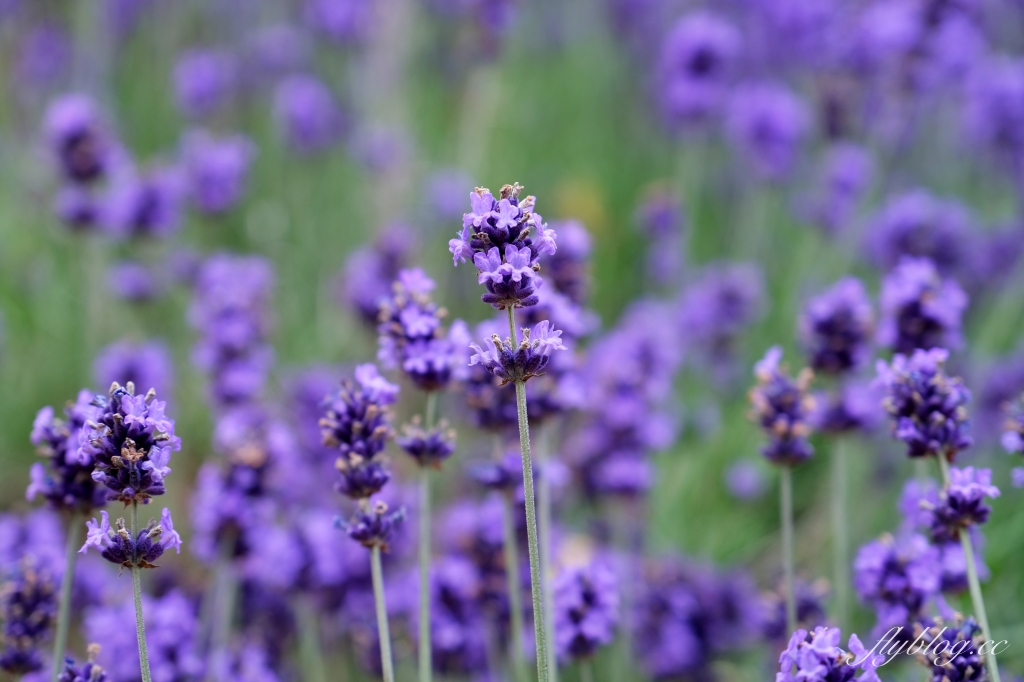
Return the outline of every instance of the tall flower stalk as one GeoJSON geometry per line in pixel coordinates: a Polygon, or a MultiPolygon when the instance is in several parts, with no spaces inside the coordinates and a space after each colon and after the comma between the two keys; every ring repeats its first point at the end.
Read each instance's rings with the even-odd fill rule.
{"type": "Polygon", "coordinates": [[[539,258],[541,254],[554,254],[556,235],[533,210],[536,201],[533,197],[519,198],[522,186],[514,184],[503,186],[497,199],[485,188],[476,188],[470,195],[471,211],[464,215],[462,228],[457,238],[450,240],[449,245],[455,264],[471,255],[478,272],[478,282],[487,288],[481,300],[498,310],[506,310],[510,335],[504,341],[496,334],[485,342],[485,348],[472,343],[475,353],[470,360],[471,365],[481,364],[503,384],[513,383],[515,389],[523,476],[538,678],[543,682],[549,679],[549,650],[545,622],[535,495],[525,383],[528,379],[542,374],[553,351],[566,349],[560,340],[561,332],[553,329],[547,320],[539,322],[531,329],[524,329],[521,341],[516,329],[515,309],[536,305],[539,301],[536,291],[541,283],[539,258]]]}
{"type": "Polygon", "coordinates": [[[780,365],[782,350],[777,346],[770,349],[755,366],[755,375],[758,382],[749,395],[753,410],[751,415],[760,425],[770,440],[762,449],[762,454],[771,462],[781,466],[780,483],[780,508],[782,531],[782,559],[786,596],[787,629],[791,632],[796,629],[797,616],[794,569],[792,481],[792,467],[812,457],[814,451],[807,439],[811,431],[808,419],[814,407],[814,402],[807,389],[814,374],[808,369],[804,369],[795,380],[783,371],[780,365]]]}

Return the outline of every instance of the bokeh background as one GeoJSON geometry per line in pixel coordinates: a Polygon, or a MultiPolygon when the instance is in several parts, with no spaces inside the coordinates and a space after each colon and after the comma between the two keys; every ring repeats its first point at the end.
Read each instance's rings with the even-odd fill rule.
{"type": "MultiPolygon", "coordinates": [[[[999,448],[1002,404],[1024,390],[1022,220],[1024,172],[1024,4],[1010,0],[722,0],[713,4],[664,0],[309,0],[305,2],[122,0],[64,2],[0,1],[3,103],[0,107],[0,387],[0,508],[24,514],[29,467],[36,460],[28,436],[38,408],[61,405],[83,387],[106,390],[97,359],[115,341],[156,342],[173,369],[160,392],[169,397],[183,442],[166,496],[188,544],[194,472],[210,456],[214,418],[192,349],[200,334],[188,321],[191,265],[221,250],[263,256],[271,263],[274,368],[266,399],[288,412],[288,379],[310,366],[329,366],[339,380],[350,365],[375,358],[376,335],[350,303],[352,289],[374,284],[344,276],[349,255],[398,233],[404,260],[440,282],[434,298],[454,316],[476,323],[490,316],[469,268],[452,269],[446,243],[459,229],[472,187],[521,182],[549,222],[578,221],[592,236],[590,307],[600,322],[584,349],[642,298],[664,304],[664,342],[683,355],[670,404],[658,405],[679,427],[671,445],[651,454],[654,486],[636,508],[645,550],[747,569],[762,590],[774,587],[779,574],[777,473],[757,454],[764,438],[747,416],[752,364],[772,345],[781,344],[791,367],[802,366],[796,322],[807,299],[847,274],[862,278],[876,302],[881,280],[902,255],[926,256],[970,293],[963,338],[949,365],[972,388],[975,445],[964,460],[991,468],[1002,494],[985,529],[986,594],[993,630],[1011,644],[1003,660],[1008,671],[1024,672],[1024,492],[1011,486],[1011,467],[1024,465],[999,448]],[[71,201],[47,129],[55,102],[75,92],[87,96],[123,168],[71,201]],[[725,262],[740,264],[747,279],[720,328],[696,334],[688,309],[725,262]]],[[[852,549],[899,526],[899,490],[915,470],[884,426],[851,439],[852,549]]],[[[798,573],[808,581],[830,577],[828,458],[834,440],[816,436],[817,456],[795,471],[798,573]]],[[[460,426],[460,449],[437,482],[443,500],[463,494],[465,465],[489,446],[467,425],[458,393],[445,397],[441,412],[460,426]]],[[[722,680],[763,679],[773,674],[770,645],[756,644],[713,665],[722,680]]],[[[561,521],[574,533],[595,533],[594,508],[570,488],[561,521]]],[[[204,572],[186,553],[164,561],[197,580],[204,572]]],[[[870,608],[857,607],[853,630],[868,634],[875,619],[870,608]]],[[[885,679],[920,679],[921,671],[904,665],[885,679]]],[[[963,595],[949,597],[953,607],[968,608],[963,595]]]]}

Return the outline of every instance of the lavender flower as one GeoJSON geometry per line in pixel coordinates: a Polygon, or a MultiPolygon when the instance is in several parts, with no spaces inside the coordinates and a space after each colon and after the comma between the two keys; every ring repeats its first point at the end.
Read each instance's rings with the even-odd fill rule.
{"type": "Polygon", "coordinates": [[[969,423],[966,410],[971,394],[958,378],[949,378],[943,368],[949,352],[939,347],[928,351],[917,349],[910,358],[897,353],[890,366],[879,360],[877,367],[878,375],[877,384],[887,393],[882,405],[891,417],[893,436],[907,444],[907,452],[909,457],[943,456],[952,461],[957,452],[971,446],[972,440],[968,434],[969,423]]]}
{"type": "Polygon", "coordinates": [[[914,190],[890,198],[868,225],[867,247],[872,260],[879,266],[888,270],[897,266],[904,257],[929,258],[941,274],[951,274],[969,263],[976,232],[973,219],[965,207],[956,201],[940,199],[923,190],[914,190]]]}
{"type": "Polygon", "coordinates": [[[939,593],[941,573],[938,550],[929,544],[925,537],[915,534],[897,540],[887,535],[861,547],[854,561],[854,586],[861,600],[874,607],[877,615],[876,636],[895,626],[903,627],[909,634],[914,623],[924,617],[926,605],[939,593]]]}
{"type": "Polygon", "coordinates": [[[89,656],[87,661],[78,667],[71,658],[66,658],[62,670],[57,678],[57,682],[107,682],[108,678],[104,670],[94,663],[100,651],[99,645],[93,644],[89,646],[89,656]]]}
{"type": "MultiPolygon", "coordinates": [[[[476,427],[493,432],[499,432],[517,425],[517,410],[514,390],[506,385],[501,385],[482,363],[468,367],[469,373],[464,383],[466,405],[472,422],[476,427]]],[[[480,323],[475,329],[472,337],[467,333],[463,342],[468,352],[471,337],[480,338],[498,334],[504,331],[505,326],[494,319],[480,323]]],[[[459,334],[467,330],[459,326],[459,334]]],[[[457,329],[453,324],[452,333],[456,333],[457,329]]]]}
{"type": "Polygon", "coordinates": [[[566,349],[560,338],[561,332],[552,328],[547,320],[538,323],[532,330],[523,328],[523,340],[516,346],[510,338],[502,339],[496,334],[484,342],[487,350],[474,343],[469,346],[475,351],[470,360],[470,365],[481,364],[504,385],[511,382],[524,382],[532,377],[541,376],[548,363],[553,352],[566,349]]]}
{"type": "Polygon", "coordinates": [[[588,263],[592,248],[590,233],[582,223],[570,220],[557,223],[552,227],[559,236],[559,248],[554,254],[550,254],[546,262],[549,281],[556,291],[564,295],[574,304],[582,306],[587,299],[590,287],[590,278],[588,270],[588,263]]]}
{"type": "Polygon", "coordinates": [[[429,430],[424,429],[417,414],[412,423],[403,426],[403,433],[396,438],[396,443],[422,467],[428,467],[439,469],[441,465],[456,449],[455,432],[443,420],[435,427],[429,430]]]}
{"type": "Polygon", "coordinates": [[[782,349],[776,346],[768,350],[763,359],[755,365],[755,375],[759,383],[750,391],[749,396],[753,409],[752,418],[759,422],[769,439],[769,443],[762,448],[762,454],[770,461],[777,464],[794,465],[809,459],[815,451],[807,439],[811,431],[809,418],[816,404],[807,389],[813,375],[809,369],[803,370],[795,381],[780,369],[782,349]]]}
{"type": "Polygon", "coordinates": [[[736,341],[740,334],[764,313],[764,294],[765,286],[762,273],[756,265],[748,263],[723,263],[710,266],[684,292],[679,305],[679,330],[687,346],[702,349],[711,356],[712,361],[720,365],[731,359],[736,341]]]}
{"type": "Polygon", "coordinates": [[[112,294],[122,299],[135,303],[145,303],[160,297],[165,289],[159,275],[147,264],[137,261],[128,260],[113,264],[107,272],[108,285],[112,294]]]}
{"type": "Polygon", "coordinates": [[[882,314],[878,332],[878,342],[900,353],[908,354],[920,348],[926,350],[938,347],[956,349],[961,343],[961,318],[968,302],[967,296],[953,279],[941,279],[935,266],[929,259],[903,258],[898,265],[883,281],[881,296],[882,314]]]}
{"type": "Polygon", "coordinates": [[[137,386],[159,389],[162,394],[167,395],[173,387],[173,365],[169,349],[161,339],[138,343],[128,340],[120,340],[105,347],[96,358],[93,364],[93,376],[97,385],[109,385],[115,381],[131,382],[137,386]]]}
{"type": "Polygon", "coordinates": [[[348,44],[362,42],[371,26],[373,13],[373,4],[368,0],[306,0],[304,8],[305,21],[335,43],[348,44]]]}
{"type": "Polygon", "coordinates": [[[391,436],[390,415],[387,407],[397,399],[398,387],[385,381],[372,364],[357,366],[355,373],[356,384],[346,380],[334,396],[325,401],[325,414],[320,423],[324,444],[338,449],[339,455],[336,466],[341,475],[337,490],[352,499],[366,499],[381,489],[391,477],[379,456],[383,451],[387,441],[391,436]]]}
{"type": "Polygon", "coordinates": [[[370,508],[359,507],[352,518],[347,522],[341,522],[342,529],[354,540],[368,548],[378,547],[384,552],[388,551],[388,545],[395,527],[405,519],[404,507],[390,513],[386,503],[378,501],[370,508]]]}
{"type": "Polygon", "coordinates": [[[659,90],[662,111],[670,125],[691,124],[707,120],[720,112],[724,104],[742,45],[740,32],[725,19],[709,12],[694,12],[680,19],[669,32],[662,45],[658,68],[659,90]]]}
{"type": "Polygon", "coordinates": [[[780,656],[780,671],[776,678],[776,682],[824,682],[834,680],[852,680],[858,671],[864,671],[857,679],[863,682],[880,682],[875,668],[884,662],[884,658],[866,649],[854,633],[849,640],[849,653],[838,647],[841,633],[838,628],[817,627],[812,634],[801,628],[794,633],[787,648],[780,656]]]}
{"type": "Polygon", "coordinates": [[[2,641],[3,649],[0,653],[0,667],[16,678],[42,669],[43,665],[39,647],[49,635],[55,621],[56,605],[55,584],[52,575],[27,555],[0,587],[0,611],[3,621],[2,641]]]}
{"type": "Polygon", "coordinates": [[[802,101],[792,92],[784,86],[768,83],[757,83],[740,87],[732,96],[726,122],[727,133],[733,145],[743,158],[751,163],[755,173],[764,179],[775,181],[781,180],[790,175],[797,161],[801,144],[809,129],[809,116],[802,101]]]}
{"type": "Polygon", "coordinates": [[[181,154],[186,173],[189,193],[196,208],[203,213],[215,215],[224,213],[239,203],[243,197],[249,168],[256,155],[256,148],[249,138],[239,134],[217,138],[205,130],[192,130],[183,135],[181,143],[181,154]]]}
{"type": "Polygon", "coordinates": [[[855,278],[847,277],[839,281],[820,295],[810,300],[800,320],[800,333],[808,355],[810,367],[817,372],[832,374],[844,374],[860,368],[866,362],[869,351],[868,345],[872,329],[873,314],[870,302],[862,283],[855,278]]]}
{"type": "Polygon", "coordinates": [[[467,559],[458,555],[448,555],[432,562],[430,586],[431,594],[431,636],[432,659],[435,670],[446,675],[482,674],[487,668],[486,626],[479,598],[481,583],[476,567],[467,559]]]}
{"type": "Polygon", "coordinates": [[[1024,454],[1024,398],[1013,402],[1008,402],[1006,408],[1007,414],[1004,426],[1005,430],[1001,437],[1001,443],[1007,452],[1012,453],[1024,454]]]}
{"type": "Polygon", "coordinates": [[[851,143],[836,143],[827,150],[818,174],[821,179],[817,184],[815,194],[809,198],[808,213],[811,220],[827,233],[836,233],[849,226],[856,212],[857,207],[870,185],[874,170],[873,160],[865,149],[851,143]]]}
{"type": "Polygon", "coordinates": [[[970,466],[962,469],[954,467],[950,468],[950,482],[948,487],[941,493],[939,503],[931,509],[931,534],[934,542],[941,544],[951,542],[957,539],[961,531],[987,522],[991,509],[983,500],[987,497],[995,498],[1000,495],[999,489],[991,484],[992,474],[990,469],[976,469],[970,466]]]}
{"type": "Polygon", "coordinates": [[[127,504],[139,501],[146,503],[150,497],[165,494],[164,479],[171,471],[168,466],[172,451],[180,450],[181,442],[174,434],[174,421],[164,414],[165,403],[156,399],[156,392],[152,389],[144,396],[134,396],[134,385],[129,382],[124,388],[114,382],[107,398],[99,396],[94,401],[100,411],[95,421],[89,421],[81,432],[80,459],[90,459],[95,463],[94,480],[103,484],[109,489],[110,499],[117,499],[127,504]]]}
{"type": "Polygon", "coordinates": [[[474,465],[469,471],[471,478],[486,488],[508,493],[521,494],[523,485],[523,476],[521,462],[521,455],[517,452],[506,452],[501,458],[495,461],[474,465]]]}
{"type": "Polygon", "coordinates": [[[105,216],[103,207],[100,200],[90,190],[79,185],[68,185],[58,190],[53,202],[53,210],[57,218],[74,230],[86,230],[97,226],[105,216]]]}
{"type": "Polygon", "coordinates": [[[108,232],[117,237],[143,237],[166,238],[175,233],[180,226],[180,208],[183,191],[180,174],[175,167],[157,167],[143,174],[130,173],[119,174],[104,198],[100,215],[108,232]]]}
{"type": "Polygon", "coordinates": [[[419,389],[427,391],[443,390],[455,374],[465,376],[460,349],[456,349],[451,338],[445,336],[440,321],[446,313],[432,302],[429,295],[435,285],[421,269],[400,270],[391,298],[381,303],[380,314],[378,359],[387,367],[400,366],[419,389]]]}
{"type": "Polygon", "coordinates": [[[108,172],[116,154],[113,142],[93,102],[86,95],[70,94],[58,98],[50,104],[44,117],[44,130],[48,146],[59,167],[64,178],[70,182],[80,184],[90,183],[100,179],[108,172]]]}
{"type": "Polygon", "coordinates": [[[985,663],[979,651],[984,641],[984,636],[979,627],[971,617],[962,622],[958,617],[958,621],[952,629],[938,619],[928,627],[919,625],[914,633],[915,638],[919,638],[922,644],[922,650],[929,652],[917,657],[917,661],[927,668],[932,682],[943,682],[947,680],[957,680],[965,682],[982,682],[989,679],[985,669],[985,663]]]}
{"type": "Polygon", "coordinates": [[[372,247],[366,247],[354,250],[347,259],[339,281],[339,298],[355,309],[363,321],[376,329],[379,324],[380,305],[391,296],[392,285],[401,270],[406,267],[416,246],[413,229],[401,224],[392,224],[383,229],[372,247]]]}
{"type": "Polygon", "coordinates": [[[612,642],[618,622],[618,587],[616,577],[609,568],[599,563],[595,562],[585,566],[564,569],[552,584],[556,654],[560,660],[573,660],[594,655],[598,649],[612,642]]]}
{"type": "Polygon", "coordinates": [[[154,562],[162,556],[165,550],[174,547],[179,554],[182,542],[180,536],[174,529],[169,510],[165,508],[162,512],[160,522],[152,519],[144,529],[139,530],[134,537],[126,527],[123,519],[118,519],[115,530],[111,528],[107,511],[101,511],[101,521],[92,520],[87,522],[88,531],[86,542],[79,551],[84,554],[90,547],[96,548],[107,561],[123,567],[156,568],[154,562]]]}
{"type": "Polygon", "coordinates": [[[56,418],[51,407],[43,407],[35,418],[31,435],[31,441],[40,456],[47,460],[45,465],[41,462],[34,464],[31,470],[31,483],[25,495],[30,501],[40,494],[52,508],[76,510],[88,513],[92,508],[105,505],[107,495],[103,488],[92,478],[93,464],[91,458],[84,462],[79,458],[79,434],[86,423],[99,417],[99,409],[93,405],[94,395],[83,388],[74,403],[69,402],[64,409],[65,419],[56,418]]]}
{"type": "Polygon", "coordinates": [[[1004,165],[1017,175],[1017,182],[1024,181],[1024,136],[1018,123],[1024,115],[1024,61],[1016,56],[995,56],[981,63],[974,71],[968,83],[966,104],[964,108],[965,128],[972,139],[988,148],[1004,165]]]}
{"type": "Polygon", "coordinates": [[[274,94],[274,112],[278,127],[291,147],[300,153],[309,154],[327,149],[339,140],[345,128],[345,121],[332,93],[322,81],[311,75],[292,75],[278,84],[274,94]]]}
{"type": "Polygon", "coordinates": [[[486,285],[487,291],[481,299],[499,310],[511,307],[524,307],[534,305],[537,301],[536,290],[540,285],[538,257],[543,254],[554,254],[556,250],[554,231],[546,226],[539,215],[532,212],[535,201],[532,196],[520,201],[518,196],[522,187],[516,184],[503,186],[498,200],[487,189],[478,188],[470,195],[472,210],[463,216],[463,227],[457,239],[450,240],[449,247],[455,265],[471,256],[479,272],[478,283],[486,285]]]}
{"type": "Polygon", "coordinates": [[[199,118],[209,115],[224,105],[230,97],[235,86],[237,66],[234,57],[227,52],[209,49],[193,49],[185,52],[179,57],[173,72],[173,84],[178,107],[189,118],[199,118]]]}
{"type": "Polygon", "coordinates": [[[196,276],[194,297],[189,313],[189,322],[204,335],[196,345],[193,355],[195,363],[210,375],[210,391],[217,406],[226,406],[250,401],[263,390],[273,354],[267,340],[271,324],[269,312],[271,291],[274,275],[270,262],[260,257],[219,254],[207,259],[196,276]]]}
{"type": "MultiPolygon", "coordinates": [[[[796,622],[801,628],[810,630],[826,623],[826,604],[829,594],[829,587],[826,581],[822,580],[810,583],[797,579],[794,585],[796,608],[796,622]]],[[[786,636],[790,634],[787,630],[785,587],[781,585],[778,589],[766,592],[761,595],[761,633],[766,640],[773,643],[780,643],[786,641],[786,636]]]]}
{"type": "Polygon", "coordinates": [[[724,475],[725,484],[729,492],[735,499],[743,501],[755,500],[761,498],[765,492],[766,484],[765,477],[760,468],[752,462],[746,461],[737,461],[728,468],[724,475]]]}

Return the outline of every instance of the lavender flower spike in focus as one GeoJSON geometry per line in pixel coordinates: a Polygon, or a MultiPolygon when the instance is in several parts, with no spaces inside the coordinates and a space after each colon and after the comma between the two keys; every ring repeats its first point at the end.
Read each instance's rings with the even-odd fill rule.
{"type": "Polygon", "coordinates": [[[540,267],[538,261],[541,254],[554,254],[556,250],[555,233],[543,223],[540,216],[532,212],[535,201],[533,196],[520,200],[518,196],[523,187],[517,184],[504,185],[497,200],[486,188],[476,188],[471,195],[471,211],[463,216],[463,227],[456,239],[449,240],[449,248],[456,266],[470,256],[479,271],[478,282],[488,289],[481,299],[498,310],[535,305],[538,300],[535,292],[543,280],[536,274],[540,267]]]}
{"type": "Polygon", "coordinates": [[[556,251],[555,234],[533,210],[535,201],[532,196],[520,201],[518,197],[522,187],[517,184],[504,185],[497,200],[487,189],[478,188],[470,195],[471,211],[463,216],[463,226],[458,238],[448,242],[455,265],[471,256],[479,272],[478,281],[488,289],[481,299],[498,309],[508,311],[509,337],[503,341],[495,334],[486,344],[486,350],[474,344],[470,365],[480,364],[504,383],[513,382],[515,386],[523,475],[538,677],[541,682],[548,681],[550,652],[541,573],[533,472],[525,384],[526,380],[543,372],[553,351],[564,349],[560,332],[553,329],[548,320],[538,322],[531,332],[525,329],[522,343],[516,331],[514,308],[538,304],[536,289],[540,284],[538,257],[543,253],[551,255],[556,251]]]}
{"type": "Polygon", "coordinates": [[[782,353],[781,347],[775,346],[768,350],[764,358],[755,365],[755,373],[758,383],[750,392],[749,396],[753,409],[751,416],[758,421],[769,438],[769,443],[762,450],[762,454],[771,462],[782,465],[780,476],[780,507],[782,523],[782,554],[786,595],[787,631],[795,631],[797,620],[793,552],[792,466],[810,458],[814,451],[807,439],[810,433],[809,417],[814,408],[814,401],[807,389],[814,374],[808,369],[803,370],[795,381],[780,369],[782,353]]]}
{"type": "Polygon", "coordinates": [[[879,682],[876,668],[884,662],[884,658],[873,651],[866,649],[856,635],[850,635],[848,653],[839,648],[841,633],[839,629],[820,626],[811,633],[801,629],[794,633],[787,648],[780,656],[780,671],[776,677],[776,682],[830,682],[834,680],[853,680],[859,670],[864,672],[856,679],[860,682],[879,682]]]}

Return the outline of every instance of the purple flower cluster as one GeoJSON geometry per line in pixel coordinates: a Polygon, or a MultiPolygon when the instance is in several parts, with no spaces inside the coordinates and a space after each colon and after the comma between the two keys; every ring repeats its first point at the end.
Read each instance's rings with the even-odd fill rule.
{"type": "Polygon", "coordinates": [[[134,395],[134,385],[129,382],[124,388],[115,382],[111,387],[108,397],[97,396],[94,402],[98,409],[96,418],[88,422],[81,432],[80,459],[94,462],[93,479],[109,488],[109,499],[122,501],[126,504],[137,502],[147,503],[149,498],[165,494],[164,479],[172,471],[169,467],[171,452],[181,449],[181,441],[174,433],[174,420],[165,415],[165,403],[156,399],[156,392],[152,388],[144,395],[134,395]]]}
{"type": "Polygon", "coordinates": [[[456,321],[457,328],[452,335],[446,335],[440,323],[445,311],[437,307],[429,297],[435,285],[420,268],[400,271],[391,298],[381,303],[379,315],[379,345],[378,358],[385,367],[401,367],[417,387],[425,391],[443,390],[452,378],[458,378],[465,375],[464,348],[456,348],[455,343],[463,337],[464,323],[456,321]]]}
{"type": "Polygon", "coordinates": [[[414,234],[410,228],[401,224],[392,224],[383,229],[372,246],[367,246],[356,249],[347,258],[338,283],[338,296],[343,303],[354,308],[364,322],[376,329],[379,324],[380,306],[391,296],[392,286],[401,270],[407,267],[415,248],[414,234]]]}
{"type": "Polygon", "coordinates": [[[92,101],[83,94],[70,94],[55,100],[47,110],[44,121],[44,129],[46,140],[64,179],[73,184],[81,185],[91,183],[103,178],[109,170],[117,154],[116,146],[92,101]]]}
{"type": "Polygon", "coordinates": [[[923,190],[914,190],[891,198],[869,224],[867,242],[869,255],[878,266],[887,270],[895,268],[904,257],[928,258],[942,274],[951,274],[968,265],[975,231],[974,222],[964,206],[955,201],[940,199],[923,190]]]}
{"type": "Polygon", "coordinates": [[[499,310],[511,307],[525,307],[537,304],[536,290],[543,282],[536,273],[539,269],[538,259],[543,254],[554,254],[556,250],[556,235],[553,229],[547,227],[539,214],[533,213],[535,199],[531,196],[519,201],[520,185],[503,185],[497,200],[488,189],[478,188],[470,195],[472,209],[463,216],[463,226],[458,238],[450,240],[449,247],[455,265],[471,256],[478,271],[478,282],[488,289],[481,299],[499,310]]]}
{"type": "Polygon", "coordinates": [[[196,209],[203,213],[213,215],[223,214],[239,203],[244,196],[246,180],[250,166],[256,154],[256,147],[247,137],[237,134],[219,138],[204,130],[192,130],[183,135],[181,143],[181,154],[187,186],[187,190],[196,209]]]}
{"type": "Polygon", "coordinates": [[[875,169],[873,160],[868,151],[855,143],[839,142],[829,147],[821,163],[819,174],[820,179],[815,188],[815,193],[807,199],[807,214],[814,224],[827,233],[838,233],[849,227],[856,214],[857,208],[869,187],[875,169]]]}
{"type": "Polygon", "coordinates": [[[417,415],[411,423],[404,426],[401,434],[396,437],[396,443],[422,467],[428,467],[439,469],[441,464],[456,450],[455,431],[448,427],[447,423],[442,421],[436,426],[428,430],[424,428],[417,415]]]}
{"type": "Polygon", "coordinates": [[[895,626],[903,627],[908,634],[913,631],[913,624],[925,617],[926,606],[939,594],[941,575],[940,552],[921,535],[913,534],[897,539],[887,535],[861,547],[854,561],[854,586],[861,600],[874,607],[877,617],[876,634],[880,634],[895,626]]]}
{"type": "Polygon", "coordinates": [[[523,339],[517,343],[507,336],[503,341],[496,333],[484,341],[484,349],[475,343],[469,345],[475,352],[470,359],[470,366],[480,364],[499,380],[501,385],[525,381],[533,377],[541,376],[548,365],[553,352],[566,349],[560,337],[562,332],[554,329],[546,319],[532,328],[523,328],[523,339]]]}
{"type": "Polygon", "coordinates": [[[154,562],[162,556],[165,550],[174,547],[179,554],[182,542],[180,536],[174,529],[169,510],[165,508],[158,523],[154,518],[134,535],[125,527],[124,519],[119,519],[112,530],[106,510],[101,512],[101,521],[92,520],[86,523],[88,527],[87,540],[79,551],[84,554],[91,546],[100,552],[102,557],[110,562],[123,567],[156,568],[154,562]]]}
{"type": "Polygon", "coordinates": [[[853,680],[859,670],[864,672],[855,679],[865,682],[879,682],[876,668],[884,662],[884,658],[865,648],[856,634],[851,634],[849,641],[849,653],[839,647],[841,633],[838,628],[818,627],[811,634],[801,628],[794,633],[786,649],[779,657],[780,669],[775,682],[831,682],[835,680],[853,680]]]}
{"type": "Polygon", "coordinates": [[[368,548],[378,547],[384,552],[388,551],[388,544],[396,526],[404,520],[405,516],[404,507],[394,511],[389,511],[387,504],[382,501],[376,501],[371,507],[367,505],[361,505],[350,520],[339,523],[349,537],[368,548]]]}
{"type": "Polygon", "coordinates": [[[854,278],[848,276],[809,301],[800,320],[800,332],[809,360],[809,365],[814,371],[835,375],[849,373],[863,366],[869,355],[869,345],[873,322],[873,311],[863,284],[854,278]]]}
{"type": "Polygon", "coordinates": [[[709,12],[695,12],[680,18],[668,33],[663,43],[658,67],[660,100],[663,114],[672,126],[691,125],[705,121],[721,112],[726,102],[742,45],[742,38],[738,30],[724,18],[709,12]]]}
{"type": "Polygon", "coordinates": [[[301,154],[311,154],[330,148],[339,140],[346,128],[346,121],[330,89],[316,76],[301,74],[289,76],[277,85],[274,95],[274,112],[278,127],[291,147],[301,154]]]}
{"type": "Polygon", "coordinates": [[[878,342],[898,353],[909,354],[918,349],[927,350],[938,347],[956,349],[961,344],[961,319],[968,302],[968,297],[953,279],[941,279],[934,263],[928,259],[904,257],[883,282],[881,297],[881,318],[878,331],[878,342]]]}
{"type": "Polygon", "coordinates": [[[323,417],[320,422],[323,443],[339,452],[336,466],[342,477],[336,486],[339,492],[352,499],[363,500],[380,491],[390,478],[381,455],[392,434],[388,406],[397,400],[398,387],[387,382],[371,363],[355,368],[355,383],[347,380],[336,393],[325,400],[323,417]]]}
{"type": "Polygon", "coordinates": [[[814,399],[807,390],[813,375],[808,368],[802,371],[795,381],[780,368],[782,349],[777,346],[768,350],[764,358],[755,365],[755,375],[759,383],[748,393],[752,407],[752,418],[758,422],[769,438],[769,443],[762,448],[762,453],[770,462],[789,466],[803,462],[813,455],[814,449],[807,439],[811,432],[810,417],[815,407],[814,399]]]}
{"type": "Polygon", "coordinates": [[[208,258],[201,267],[194,284],[195,292],[188,320],[202,335],[193,352],[194,362],[209,375],[211,396],[215,405],[221,409],[252,400],[262,393],[274,354],[267,341],[271,323],[269,314],[270,292],[273,282],[273,271],[269,262],[259,257],[220,254],[208,258]]]}
{"type": "Polygon", "coordinates": [[[983,502],[986,497],[995,498],[1000,495],[1000,490],[992,484],[992,472],[988,469],[976,469],[970,466],[962,469],[954,467],[950,468],[950,483],[942,492],[938,503],[930,509],[931,521],[931,534],[934,542],[940,544],[956,540],[961,532],[973,526],[987,523],[991,508],[983,502]]]}
{"type": "Polygon", "coordinates": [[[893,436],[907,444],[907,453],[909,457],[943,456],[952,461],[958,451],[965,449],[973,443],[968,433],[969,423],[966,408],[972,395],[958,378],[950,378],[943,368],[949,352],[940,348],[930,350],[917,350],[909,357],[897,353],[890,366],[880,360],[877,366],[878,376],[877,383],[885,392],[883,406],[891,417],[893,436]]]}
{"type": "Polygon", "coordinates": [[[94,644],[89,646],[89,659],[84,663],[79,666],[75,664],[73,659],[69,658],[65,659],[64,666],[57,678],[57,682],[107,682],[108,680],[106,673],[100,666],[96,665],[95,660],[99,653],[99,646],[94,644]]]}
{"type": "Polygon", "coordinates": [[[915,637],[920,639],[925,654],[918,656],[917,660],[928,669],[930,682],[941,682],[956,680],[964,682],[983,682],[989,678],[983,657],[979,652],[984,642],[984,637],[981,629],[973,619],[969,618],[950,628],[936,618],[936,623],[928,627],[919,626],[915,632],[915,637]]]}
{"type": "Polygon", "coordinates": [[[53,408],[48,406],[41,409],[35,418],[31,435],[31,441],[40,456],[46,459],[46,463],[38,462],[32,466],[30,475],[31,481],[25,496],[30,500],[41,495],[54,509],[81,511],[86,514],[95,507],[103,506],[107,498],[106,491],[92,476],[94,465],[92,459],[82,460],[79,453],[81,431],[86,424],[99,416],[99,408],[93,404],[94,395],[86,390],[81,390],[75,403],[69,402],[64,409],[65,419],[55,417],[53,408]]]}
{"type": "Polygon", "coordinates": [[[487,670],[487,658],[486,627],[480,601],[481,581],[476,568],[467,558],[453,553],[432,562],[430,583],[431,597],[431,635],[432,659],[436,671],[446,675],[482,674],[487,670]]]}
{"type": "Polygon", "coordinates": [[[584,566],[565,568],[552,583],[555,639],[554,645],[558,658],[564,662],[592,656],[600,648],[609,644],[613,640],[619,617],[618,611],[619,601],[617,580],[615,574],[606,566],[596,561],[584,566]]]}
{"type": "Polygon", "coordinates": [[[807,134],[810,124],[810,116],[802,101],[786,87],[775,83],[754,83],[738,87],[732,96],[726,122],[727,132],[730,140],[741,156],[749,163],[756,174],[765,179],[775,181],[783,180],[791,174],[799,156],[800,146],[807,134]]]}
{"type": "Polygon", "coordinates": [[[55,621],[57,602],[54,578],[46,569],[26,556],[0,586],[0,612],[3,622],[0,657],[0,668],[16,678],[42,669],[43,665],[40,647],[48,637],[55,621]]]}

